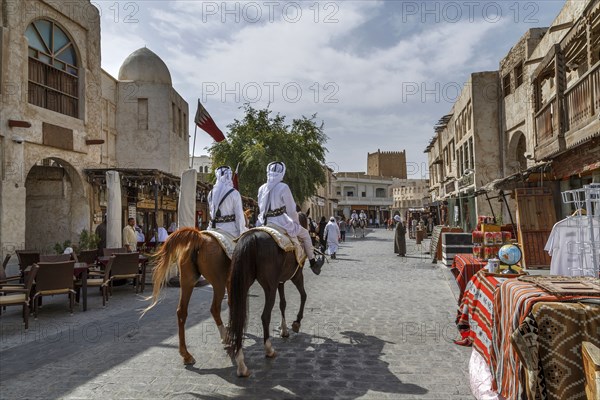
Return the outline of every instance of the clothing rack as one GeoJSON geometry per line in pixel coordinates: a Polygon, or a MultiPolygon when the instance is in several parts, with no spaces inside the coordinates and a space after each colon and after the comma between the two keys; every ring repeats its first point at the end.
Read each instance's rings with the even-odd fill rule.
{"type": "Polygon", "coordinates": [[[583,189],[570,190],[561,192],[563,203],[572,205],[575,209],[573,215],[567,218],[569,222],[574,224],[577,228],[577,239],[574,243],[576,248],[572,249],[577,252],[579,256],[579,262],[577,266],[570,268],[572,275],[598,277],[600,270],[600,184],[584,185],[583,189]],[[591,252],[592,265],[587,265],[586,252],[591,252]],[[585,234],[585,230],[589,230],[589,240],[584,240],[585,234]]]}

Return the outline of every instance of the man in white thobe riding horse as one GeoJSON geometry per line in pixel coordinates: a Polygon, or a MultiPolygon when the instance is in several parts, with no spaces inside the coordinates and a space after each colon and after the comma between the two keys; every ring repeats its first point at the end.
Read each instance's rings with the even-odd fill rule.
{"type": "MultiPolygon", "coordinates": [[[[367,219],[367,215],[365,214],[364,210],[361,210],[359,217],[359,219],[364,221],[366,222],[367,219]]],[[[365,225],[367,224],[365,222],[365,225]]]]}
{"type": "Polygon", "coordinates": [[[358,215],[356,211],[354,210],[353,209],[351,216],[350,215],[351,223],[352,226],[352,222],[357,221],[358,221],[358,215]]]}
{"type": "Polygon", "coordinates": [[[209,211],[211,220],[209,224],[208,230],[213,230],[218,229],[227,232],[235,238],[239,236],[248,229],[245,226],[245,218],[242,205],[241,194],[233,187],[233,172],[229,166],[221,166],[215,170],[216,183],[208,196],[209,211]]]}
{"type": "Polygon", "coordinates": [[[258,193],[259,213],[257,222],[261,225],[274,224],[285,230],[289,236],[297,237],[301,242],[304,249],[309,260],[311,269],[316,275],[320,274],[324,259],[315,260],[312,244],[308,230],[300,226],[295,202],[290,189],[287,184],[282,182],[286,169],[284,162],[272,162],[267,167],[267,182],[260,187],[258,193]]]}

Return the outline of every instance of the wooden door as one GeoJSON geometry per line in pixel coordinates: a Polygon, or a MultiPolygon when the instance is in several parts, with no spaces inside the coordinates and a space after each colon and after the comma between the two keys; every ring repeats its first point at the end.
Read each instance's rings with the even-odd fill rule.
{"type": "Polygon", "coordinates": [[[529,269],[550,269],[550,258],[548,254],[544,249],[549,236],[556,221],[556,216],[552,194],[550,188],[523,188],[521,189],[516,189],[517,213],[517,221],[519,236],[519,241],[523,255],[523,259],[522,264],[529,269]]]}

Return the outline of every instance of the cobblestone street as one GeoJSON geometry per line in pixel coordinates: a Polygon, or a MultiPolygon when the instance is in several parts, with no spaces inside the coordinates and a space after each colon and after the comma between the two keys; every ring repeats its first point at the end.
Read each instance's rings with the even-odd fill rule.
{"type": "MultiPolygon", "coordinates": [[[[73,316],[69,315],[65,295],[45,299],[37,320],[31,318],[29,331],[23,332],[20,307],[10,307],[3,311],[0,321],[0,398],[5,399],[159,399],[225,399],[229,398],[274,399],[471,399],[468,383],[467,365],[471,350],[451,343],[457,334],[454,322],[456,310],[455,283],[447,270],[432,263],[428,251],[429,240],[420,248],[407,238],[409,258],[399,258],[393,252],[393,231],[370,230],[364,239],[348,238],[338,251],[338,258],[325,265],[319,277],[306,268],[305,280],[308,297],[301,332],[282,340],[275,329],[272,333],[277,358],[264,358],[260,320],[264,296],[258,283],[251,288],[248,333],[245,343],[246,362],[253,374],[247,379],[237,378],[235,366],[223,349],[209,311],[212,292],[210,285],[194,289],[187,326],[188,348],[198,362],[192,367],[185,367],[179,354],[175,312],[179,289],[170,287],[163,290],[164,300],[141,319],[139,310],[148,303],[133,294],[131,286],[116,287],[107,307],[102,309],[99,291],[90,290],[87,313],[78,307],[73,316]]],[[[289,282],[286,286],[288,327],[296,314],[300,297],[289,282]]],[[[281,319],[276,303],[271,322],[273,328],[279,325],[281,319]]],[[[223,318],[227,322],[229,312],[224,301],[223,318]]]]}

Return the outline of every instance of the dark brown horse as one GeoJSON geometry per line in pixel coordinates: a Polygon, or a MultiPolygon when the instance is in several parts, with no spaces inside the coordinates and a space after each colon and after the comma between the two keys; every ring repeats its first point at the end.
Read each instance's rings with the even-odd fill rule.
{"type": "MultiPolygon", "coordinates": [[[[255,280],[262,286],[265,296],[265,303],[261,317],[263,328],[263,337],[266,357],[273,358],[276,354],[269,338],[269,328],[273,306],[278,288],[280,295],[280,307],[282,314],[282,336],[284,336],[285,322],[285,299],[283,291],[283,284],[290,279],[300,293],[300,308],[292,327],[295,333],[299,331],[307,296],[304,288],[303,269],[299,268],[293,252],[286,252],[279,247],[268,233],[258,230],[251,230],[240,237],[233,254],[229,291],[229,308],[230,314],[227,340],[230,355],[235,357],[237,364],[237,376],[246,377],[251,374],[244,362],[242,347],[243,338],[246,327],[248,290],[255,280]]],[[[306,218],[301,214],[301,224],[306,225],[306,218]]]]}
{"type": "Polygon", "coordinates": [[[213,286],[213,298],[210,311],[219,331],[223,342],[225,338],[225,330],[221,317],[221,306],[224,296],[230,269],[230,260],[217,241],[211,236],[194,228],[181,228],[170,235],[154,256],[155,262],[153,273],[153,283],[152,304],[144,310],[144,313],[156,305],[159,299],[159,294],[169,277],[168,272],[176,260],[180,275],[180,296],[177,312],[179,339],[179,351],[185,365],[195,364],[195,359],[187,350],[185,338],[185,323],[187,318],[189,301],[194,287],[202,275],[213,286]]]}

